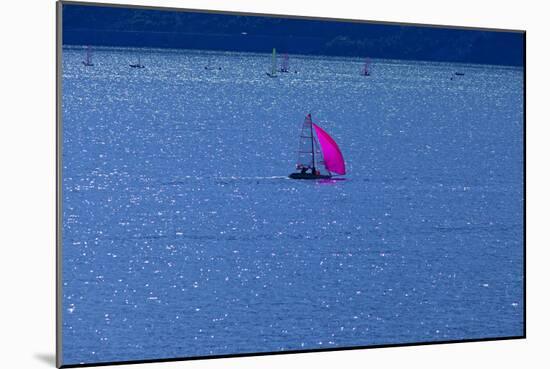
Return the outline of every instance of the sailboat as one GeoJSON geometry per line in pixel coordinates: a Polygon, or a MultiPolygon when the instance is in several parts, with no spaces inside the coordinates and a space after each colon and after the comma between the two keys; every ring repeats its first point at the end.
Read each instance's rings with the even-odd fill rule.
{"type": "Polygon", "coordinates": [[[90,46],[87,46],[86,49],[86,57],[84,61],[82,61],[82,64],[85,66],[94,66],[94,65],[92,61],[92,55],[90,46]]]}
{"type": "Polygon", "coordinates": [[[222,68],[218,66],[219,67],[216,67],[212,66],[212,64],[211,59],[213,58],[209,57],[207,65],[203,68],[206,70],[221,70],[222,68]]]}
{"type": "Polygon", "coordinates": [[[276,50],[277,49],[273,48],[272,55],[272,60],[271,71],[266,73],[269,77],[273,78],[277,77],[276,71],[277,73],[276,66],[276,50]]]}
{"type": "Polygon", "coordinates": [[[279,70],[280,72],[287,73],[289,72],[289,58],[288,54],[285,53],[283,57],[283,61],[282,62],[281,67],[279,70]]]}
{"type": "Polygon", "coordinates": [[[305,119],[301,130],[298,160],[296,166],[297,172],[290,174],[288,178],[295,179],[327,179],[332,178],[334,174],[342,175],[346,174],[345,162],[342,154],[337,144],[331,136],[319,126],[312,122],[311,114],[308,114],[305,119]]]}
{"type": "Polygon", "coordinates": [[[133,68],[138,68],[140,69],[145,67],[141,62],[140,55],[138,55],[138,62],[135,64],[130,64],[129,66],[133,68]]]}
{"type": "Polygon", "coordinates": [[[369,71],[370,60],[367,58],[366,57],[363,69],[361,72],[361,75],[366,76],[370,76],[370,69],[369,71]]]}

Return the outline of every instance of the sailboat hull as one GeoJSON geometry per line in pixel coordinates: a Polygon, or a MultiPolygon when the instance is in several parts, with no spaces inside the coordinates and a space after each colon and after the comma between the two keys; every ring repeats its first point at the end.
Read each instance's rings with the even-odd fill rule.
{"type": "Polygon", "coordinates": [[[333,176],[327,175],[318,175],[310,173],[293,173],[288,176],[288,177],[292,179],[312,180],[323,179],[329,179],[333,176]]]}

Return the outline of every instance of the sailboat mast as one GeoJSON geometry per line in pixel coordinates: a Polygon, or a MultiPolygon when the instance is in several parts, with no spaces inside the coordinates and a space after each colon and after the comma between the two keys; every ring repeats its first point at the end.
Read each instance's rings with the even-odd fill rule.
{"type": "Polygon", "coordinates": [[[312,160],[313,172],[315,172],[315,155],[314,142],[313,129],[313,125],[311,120],[311,116],[309,117],[310,129],[311,142],[312,160]]]}

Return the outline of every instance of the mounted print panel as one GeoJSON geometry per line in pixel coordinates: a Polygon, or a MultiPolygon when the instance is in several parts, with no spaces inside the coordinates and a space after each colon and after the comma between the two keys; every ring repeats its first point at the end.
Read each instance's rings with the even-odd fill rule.
{"type": "Polygon", "coordinates": [[[58,366],[185,359],[525,337],[525,161],[525,32],[310,18],[60,2],[58,8],[58,366]]]}

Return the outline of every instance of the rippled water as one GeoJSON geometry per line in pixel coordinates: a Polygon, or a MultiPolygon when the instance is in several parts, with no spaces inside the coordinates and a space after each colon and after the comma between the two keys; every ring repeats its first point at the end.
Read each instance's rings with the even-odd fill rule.
{"type": "Polygon", "coordinates": [[[63,363],[132,360],[522,335],[523,327],[523,68],[373,60],[373,76],[361,77],[361,59],[290,56],[291,73],[272,79],[264,75],[270,66],[269,55],[156,50],[96,49],[93,56],[94,67],[83,67],[84,49],[63,49],[62,101],[63,165],[63,363]],[[285,178],[294,168],[300,127],[307,112],[339,142],[349,170],[343,181],[296,181],[285,178]],[[140,53],[145,69],[128,68],[140,53]],[[206,64],[222,67],[221,71],[203,69],[206,64]]]}

